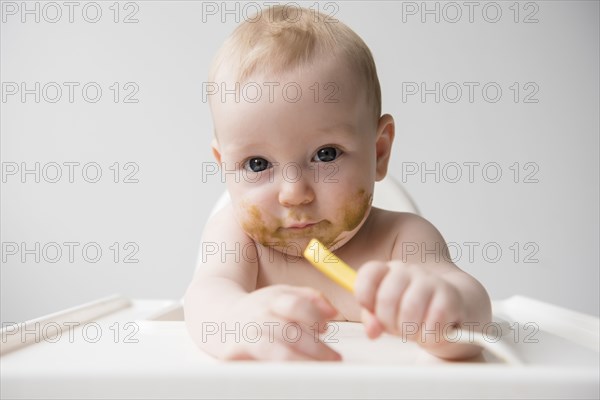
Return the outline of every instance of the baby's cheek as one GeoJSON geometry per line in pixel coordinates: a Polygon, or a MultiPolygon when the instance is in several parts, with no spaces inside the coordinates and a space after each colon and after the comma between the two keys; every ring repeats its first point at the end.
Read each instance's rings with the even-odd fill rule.
{"type": "Polygon", "coordinates": [[[243,230],[252,238],[256,241],[262,244],[267,243],[270,230],[266,222],[264,214],[256,205],[241,204],[237,208],[238,221],[239,221],[243,230]]]}
{"type": "Polygon", "coordinates": [[[342,227],[343,231],[352,231],[361,223],[372,202],[372,193],[367,193],[364,189],[360,189],[355,196],[352,196],[344,205],[342,213],[343,215],[341,219],[342,227]]]}

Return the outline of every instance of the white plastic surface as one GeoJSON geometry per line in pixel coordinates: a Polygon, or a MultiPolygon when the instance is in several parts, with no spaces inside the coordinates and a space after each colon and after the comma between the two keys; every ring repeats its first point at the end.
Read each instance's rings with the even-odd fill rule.
{"type": "Polygon", "coordinates": [[[502,398],[599,398],[598,318],[585,315],[522,297],[514,297],[507,300],[494,302],[494,316],[516,329],[502,335],[502,340],[512,347],[524,363],[520,366],[506,365],[486,351],[477,360],[455,363],[442,361],[419,349],[415,344],[387,335],[376,341],[367,340],[360,323],[333,323],[328,342],[345,357],[343,363],[297,363],[219,362],[196,348],[185,330],[179,301],[133,300],[132,306],[96,320],[97,326],[87,325],[87,339],[81,326],[74,329],[72,341],[66,331],[56,343],[41,341],[3,355],[0,360],[2,398],[217,398],[221,397],[268,398],[413,398],[417,397],[502,398]],[[92,344],[98,327],[101,332],[100,338],[92,344]]]}

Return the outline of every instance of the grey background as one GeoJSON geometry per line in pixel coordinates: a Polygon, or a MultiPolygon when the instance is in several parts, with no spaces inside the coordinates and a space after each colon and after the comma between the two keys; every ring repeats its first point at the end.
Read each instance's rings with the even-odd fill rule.
{"type": "MultiPolygon", "coordinates": [[[[456,9],[429,1],[428,8],[440,7],[440,22],[431,15],[408,15],[404,10],[422,2],[329,2],[338,17],[363,37],[375,56],[383,91],[383,109],[396,118],[397,132],[390,173],[405,185],[424,214],[463,255],[456,263],[484,283],[494,300],[520,294],[595,315],[599,314],[599,164],[599,2],[540,1],[519,3],[519,22],[514,22],[513,2],[479,2],[469,23],[468,9],[459,2],[463,18],[452,24],[456,9]],[[455,82],[464,89],[459,102],[446,101],[456,93],[449,90],[436,104],[433,95],[403,98],[403,82],[425,82],[428,88],[455,82]],[[482,98],[481,87],[491,81],[502,87],[502,96],[495,104],[482,98]],[[438,183],[432,174],[403,176],[413,165],[433,169],[437,161],[443,173],[438,183]],[[537,84],[536,103],[524,103],[527,83],[537,84]],[[495,169],[483,175],[481,165],[499,165],[503,176],[491,184],[495,169]],[[498,23],[486,22],[481,11],[487,6],[487,19],[494,18],[496,4],[503,12],[498,23]],[[471,103],[463,82],[479,82],[471,103]],[[480,162],[470,183],[465,163],[480,162]],[[516,103],[510,85],[518,81],[521,93],[516,103]],[[463,175],[455,184],[451,182],[459,164],[463,175]],[[538,23],[524,23],[523,18],[533,12],[538,23]],[[468,257],[468,242],[477,242],[472,258],[468,257]],[[522,182],[535,169],[537,182],[522,182]],[[510,166],[519,162],[518,184],[510,166]],[[494,263],[495,249],[502,249],[502,256],[494,263]]],[[[22,184],[19,175],[7,177],[1,189],[1,234],[3,243],[48,243],[79,242],[72,264],[65,253],[57,263],[5,254],[1,269],[1,322],[18,322],[113,293],[139,298],[179,298],[183,293],[194,269],[201,231],[212,206],[224,188],[218,176],[202,177],[203,163],[212,162],[210,147],[212,123],[201,92],[212,56],[236,24],[234,15],[203,15],[201,2],[136,2],[138,23],[113,22],[112,2],[99,2],[103,17],[95,24],[82,19],[83,1],[75,11],[72,24],[63,5],[61,20],[55,23],[5,14],[1,29],[1,81],[18,83],[81,82],[70,104],[66,90],[58,103],[9,96],[1,105],[1,155],[5,168],[10,163],[99,163],[103,176],[97,184],[84,181],[79,166],[71,184],[64,175],[58,183],[34,182],[32,175],[22,184]],[[131,162],[136,163],[138,183],[113,183],[112,164],[131,162]],[[136,103],[113,102],[112,83],[137,83],[136,103]],[[98,103],[87,103],[80,94],[85,82],[97,82],[104,91],[98,103]],[[80,249],[88,242],[96,242],[104,252],[99,262],[85,262],[80,249]],[[138,244],[137,263],[123,263],[125,242],[138,244]],[[120,242],[121,252],[116,263],[109,245],[120,242]]],[[[121,2],[119,20],[136,9],[121,2]]]]}

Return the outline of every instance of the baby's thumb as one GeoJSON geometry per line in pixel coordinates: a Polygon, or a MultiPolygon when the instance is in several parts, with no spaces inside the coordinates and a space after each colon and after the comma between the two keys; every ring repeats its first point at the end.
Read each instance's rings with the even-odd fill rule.
{"type": "Polygon", "coordinates": [[[320,295],[313,300],[322,313],[327,317],[332,318],[336,315],[337,315],[338,311],[332,303],[326,298],[322,295],[320,295]]]}
{"type": "Polygon", "coordinates": [[[369,311],[365,308],[362,308],[361,313],[361,319],[364,325],[367,336],[371,339],[376,339],[384,332],[384,328],[377,318],[369,311]]]}

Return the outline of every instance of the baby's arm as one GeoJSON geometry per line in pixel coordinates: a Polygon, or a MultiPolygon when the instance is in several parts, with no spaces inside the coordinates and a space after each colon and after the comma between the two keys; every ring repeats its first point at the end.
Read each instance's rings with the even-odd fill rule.
{"type": "Polygon", "coordinates": [[[283,285],[275,285],[256,290],[259,265],[257,246],[239,227],[233,216],[233,210],[229,206],[208,220],[202,239],[203,247],[206,251],[186,293],[184,303],[186,325],[193,340],[201,349],[220,359],[313,360],[339,360],[340,356],[318,339],[318,333],[325,330],[325,323],[337,313],[334,307],[318,292],[313,289],[283,285]],[[296,341],[296,331],[290,328],[284,334],[283,329],[290,322],[302,329],[300,338],[296,341]],[[315,333],[310,327],[318,326],[321,330],[315,333]],[[257,327],[262,330],[257,335],[257,327]],[[295,341],[287,340],[290,336],[295,341]],[[228,332],[224,337],[220,334],[228,332]]]}
{"type": "Polygon", "coordinates": [[[491,321],[491,305],[489,297],[483,286],[475,279],[460,269],[449,260],[446,243],[436,228],[426,220],[413,214],[400,214],[394,227],[397,234],[390,262],[368,262],[359,269],[356,282],[355,290],[358,301],[364,307],[363,318],[369,338],[376,338],[384,331],[402,336],[415,341],[429,352],[442,358],[457,359],[470,357],[479,353],[482,349],[473,345],[452,343],[451,325],[455,324],[465,330],[480,331],[484,325],[491,321]]]}

